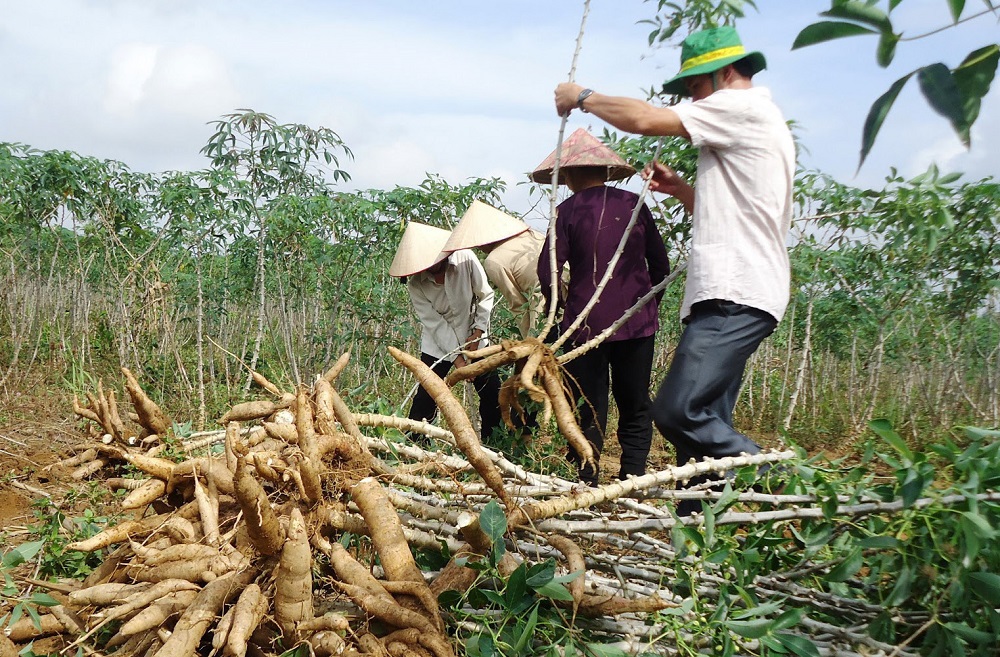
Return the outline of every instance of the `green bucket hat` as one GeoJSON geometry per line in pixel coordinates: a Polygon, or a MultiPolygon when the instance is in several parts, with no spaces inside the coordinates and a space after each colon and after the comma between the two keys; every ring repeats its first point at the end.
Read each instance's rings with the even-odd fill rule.
{"type": "Polygon", "coordinates": [[[742,59],[748,59],[752,67],[752,73],[755,74],[766,67],[765,57],[759,52],[747,53],[735,29],[728,26],[723,26],[693,33],[683,41],[681,51],[681,68],[677,75],[663,85],[663,93],[684,96],[688,95],[685,83],[686,78],[699,75],[709,74],[742,59]]]}

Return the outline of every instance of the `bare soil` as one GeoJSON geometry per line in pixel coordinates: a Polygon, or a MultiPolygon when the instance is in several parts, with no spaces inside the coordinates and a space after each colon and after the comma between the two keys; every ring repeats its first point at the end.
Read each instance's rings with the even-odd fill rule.
{"type": "Polygon", "coordinates": [[[71,396],[56,390],[41,377],[29,375],[16,383],[16,390],[10,382],[0,393],[0,493],[0,532],[29,524],[33,518],[32,501],[43,496],[61,497],[74,483],[67,472],[46,471],[45,466],[68,454],[70,449],[83,442],[84,435],[73,417],[71,396]]]}

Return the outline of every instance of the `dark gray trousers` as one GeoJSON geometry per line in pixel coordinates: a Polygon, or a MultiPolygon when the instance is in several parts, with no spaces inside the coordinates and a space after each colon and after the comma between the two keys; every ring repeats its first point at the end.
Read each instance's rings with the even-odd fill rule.
{"type": "Polygon", "coordinates": [[[743,453],[754,454],[761,452],[759,445],[733,428],[733,414],[747,361],[763,340],[774,331],[777,321],[770,314],[752,307],[723,300],[710,300],[695,304],[677,347],[674,358],[653,404],[653,419],[659,431],[676,447],[678,465],[683,465],[693,458],[733,456],[743,453]]]}

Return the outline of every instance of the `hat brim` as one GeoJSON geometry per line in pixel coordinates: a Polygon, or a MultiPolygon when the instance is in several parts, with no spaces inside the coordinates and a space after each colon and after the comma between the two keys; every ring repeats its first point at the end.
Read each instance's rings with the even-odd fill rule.
{"type": "Polygon", "coordinates": [[[751,67],[751,76],[766,68],[766,61],[764,55],[759,52],[751,52],[751,53],[724,58],[697,66],[678,74],[673,78],[664,83],[662,90],[664,94],[683,96],[689,96],[685,83],[688,78],[695,76],[709,74],[731,64],[744,59],[748,60],[751,67]]]}
{"type": "MultiPolygon", "coordinates": [[[[606,181],[613,181],[628,178],[636,173],[635,169],[628,165],[609,165],[605,167],[600,167],[600,165],[590,165],[580,166],[568,165],[560,167],[560,171],[564,173],[567,169],[582,168],[594,169],[597,168],[606,168],[607,174],[606,181]]],[[[545,184],[551,184],[552,178],[553,168],[537,169],[530,174],[530,179],[536,183],[545,184]]],[[[560,176],[559,184],[565,185],[566,181],[564,177],[560,176]]]]}
{"type": "Polygon", "coordinates": [[[411,276],[430,268],[447,258],[449,254],[441,251],[451,235],[449,231],[417,222],[411,221],[404,232],[389,269],[389,275],[395,277],[411,276]]]}

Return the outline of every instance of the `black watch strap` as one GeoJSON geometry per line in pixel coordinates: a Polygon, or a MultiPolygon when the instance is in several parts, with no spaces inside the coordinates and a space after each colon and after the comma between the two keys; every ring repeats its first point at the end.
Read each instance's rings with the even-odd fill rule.
{"type": "Polygon", "coordinates": [[[579,109],[584,112],[588,111],[583,107],[583,102],[590,96],[595,92],[591,89],[587,88],[582,90],[578,96],[576,104],[579,109]]]}

